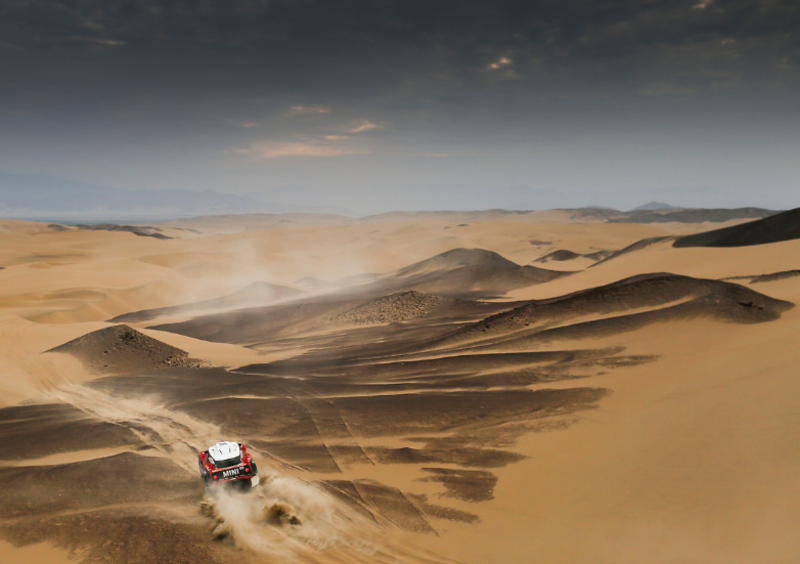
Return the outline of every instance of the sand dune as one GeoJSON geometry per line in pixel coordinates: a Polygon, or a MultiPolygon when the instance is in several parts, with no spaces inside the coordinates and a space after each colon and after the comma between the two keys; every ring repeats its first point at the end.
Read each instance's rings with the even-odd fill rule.
{"type": "Polygon", "coordinates": [[[408,291],[387,296],[356,307],[340,314],[333,318],[333,321],[361,324],[378,324],[396,322],[434,313],[438,310],[446,310],[459,304],[460,301],[413,291],[408,291]]]}
{"type": "Polygon", "coordinates": [[[51,353],[67,353],[77,358],[86,364],[89,370],[95,373],[143,371],[172,366],[196,366],[198,362],[188,358],[188,353],[147,336],[125,325],[117,325],[90,333],[46,352],[51,353]]]}
{"type": "Polygon", "coordinates": [[[415,291],[431,293],[454,297],[490,297],[502,295],[512,290],[545,282],[567,275],[568,273],[529,266],[521,266],[492,251],[481,249],[471,249],[457,248],[402,268],[388,276],[381,277],[354,289],[360,293],[369,293],[393,291],[415,291]]]}
{"type": "Polygon", "coordinates": [[[786,271],[753,276],[750,280],[750,283],[753,284],[771,282],[795,277],[800,276],[800,270],[790,270],[786,271]]]}
{"type": "Polygon", "coordinates": [[[708,225],[695,223],[605,223],[615,217],[606,210],[566,210],[514,215],[507,212],[400,214],[360,221],[328,216],[220,218],[191,220],[164,227],[168,239],[104,230],[78,230],[27,222],[0,223],[0,369],[0,498],[8,511],[0,520],[0,549],[11,562],[131,562],[485,563],[791,562],[800,548],[792,524],[797,520],[800,462],[797,452],[798,350],[800,242],[792,238],[794,211],[711,233],[681,238],[708,225]],[[206,496],[197,474],[196,451],[223,437],[248,443],[265,481],[255,492],[206,496]],[[543,257],[567,272],[530,266],[543,257]],[[705,246],[672,245],[699,236],[705,246]]]}
{"type": "Polygon", "coordinates": [[[240,308],[267,303],[299,295],[300,291],[284,286],[277,285],[266,282],[254,282],[246,287],[227,296],[186,304],[138,311],[117,316],[108,321],[118,323],[150,321],[159,317],[178,316],[210,310],[223,310],[240,308]]]}
{"type": "Polygon", "coordinates": [[[520,266],[506,259],[496,252],[480,249],[470,249],[458,248],[443,253],[401,269],[397,274],[401,276],[411,276],[439,270],[451,270],[463,267],[470,267],[487,268],[501,270],[514,270],[520,266]]]}
{"type": "Polygon", "coordinates": [[[798,208],[759,220],[717,230],[699,233],[678,238],[673,244],[677,247],[734,247],[767,244],[800,238],[800,208],[798,208]]]}
{"type": "Polygon", "coordinates": [[[152,237],[158,239],[170,239],[173,238],[164,233],[162,228],[151,226],[141,226],[113,224],[93,224],[89,225],[83,224],[75,225],[77,229],[124,232],[132,233],[137,236],[146,237],[152,237]]]}
{"type": "Polygon", "coordinates": [[[549,261],[555,261],[560,262],[573,260],[581,257],[582,255],[573,252],[566,249],[560,249],[547,254],[540,258],[535,260],[534,262],[538,262],[545,263],[549,261]]]}
{"type": "Polygon", "coordinates": [[[171,332],[213,342],[240,344],[249,344],[303,332],[324,325],[331,319],[363,304],[367,300],[341,299],[337,301],[326,300],[322,302],[302,302],[276,306],[236,310],[232,312],[203,315],[184,322],[156,325],[152,329],[171,332]]]}
{"type": "Polygon", "coordinates": [[[604,286],[545,300],[535,300],[506,312],[500,313],[460,330],[443,342],[490,338],[514,332],[524,332],[525,336],[582,338],[590,335],[633,330],[650,323],[699,317],[708,317],[728,322],[755,323],[777,319],[781,313],[793,307],[792,303],[774,299],[739,285],[720,281],[696,279],[668,274],[640,275],[604,286]]]}
{"type": "Polygon", "coordinates": [[[577,253],[567,249],[558,249],[547,254],[533,261],[534,263],[543,264],[551,263],[551,266],[563,270],[581,270],[593,265],[595,262],[600,261],[614,254],[616,251],[604,250],[596,251],[584,254],[577,253]]]}
{"type": "Polygon", "coordinates": [[[749,207],[751,208],[721,209],[676,209],[654,210],[643,210],[631,212],[622,217],[609,219],[614,222],[652,223],[674,222],[689,223],[722,222],[745,219],[758,219],[767,217],[779,213],[771,210],[749,207]]]}

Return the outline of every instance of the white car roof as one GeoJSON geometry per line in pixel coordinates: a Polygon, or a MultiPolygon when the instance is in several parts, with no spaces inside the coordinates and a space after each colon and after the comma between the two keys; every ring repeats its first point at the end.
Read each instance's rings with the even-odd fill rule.
{"type": "Polygon", "coordinates": [[[238,443],[229,441],[221,441],[210,447],[208,451],[212,458],[219,461],[226,460],[240,456],[241,451],[238,443]]]}

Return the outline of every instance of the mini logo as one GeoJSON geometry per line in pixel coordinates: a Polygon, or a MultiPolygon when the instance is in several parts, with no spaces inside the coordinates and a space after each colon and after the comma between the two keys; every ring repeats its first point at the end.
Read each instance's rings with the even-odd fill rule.
{"type": "Polygon", "coordinates": [[[238,470],[225,470],[227,471],[223,471],[223,477],[226,478],[232,476],[234,476],[238,474],[238,470]]]}

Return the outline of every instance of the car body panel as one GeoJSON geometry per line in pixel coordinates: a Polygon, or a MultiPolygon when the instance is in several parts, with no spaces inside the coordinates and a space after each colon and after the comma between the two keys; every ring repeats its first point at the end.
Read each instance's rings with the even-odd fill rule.
{"type": "Polygon", "coordinates": [[[204,452],[199,453],[199,459],[200,473],[207,485],[226,483],[248,480],[254,487],[258,482],[257,468],[245,446],[240,443],[232,443],[227,440],[214,445],[204,452]],[[218,457],[223,457],[221,461],[218,457]]]}

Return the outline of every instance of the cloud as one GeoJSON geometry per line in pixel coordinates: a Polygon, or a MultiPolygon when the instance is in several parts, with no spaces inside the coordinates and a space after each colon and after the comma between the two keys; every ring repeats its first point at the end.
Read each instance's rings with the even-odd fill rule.
{"type": "Polygon", "coordinates": [[[507,57],[503,56],[496,61],[490,64],[489,67],[491,69],[496,70],[507,67],[511,65],[513,61],[507,57]]]}
{"type": "MultiPolygon", "coordinates": [[[[42,0],[35,2],[0,2],[0,65],[5,83],[37,82],[31,87],[56,92],[52,80],[66,81],[81,75],[86,92],[76,94],[77,104],[104,94],[104,89],[91,89],[88,84],[108,84],[108,92],[122,92],[113,102],[124,107],[138,96],[164,101],[166,92],[179,107],[208,95],[241,101],[259,99],[272,115],[313,117],[332,112],[328,105],[298,103],[325,96],[324,101],[344,115],[360,107],[378,108],[384,117],[397,123],[392,108],[448,109],[459,103],[510,108],[513,103],[533,105],[532,88],[544,98],[569,98],[574,92],[606,90],[606,94],[629,95],[643,84],[684,80],[696,83],[700,105],[703,87],[719,90],[712,71],[724,67],[736,71],[743,88],[757,89],[783,78],[786,56],[796,77],[800,39],[796,0],[665,0],[657,3],[638,0],[605,0],[601,2],[523,2],[519,0],[442,0],[435,10],[417,2],[251,0],[197,3],[190,0],[147,0],[124,2],[42,0]],[[475,69],[487,70],[495,79],[519,78],[506,92],[475,69]],[[741,42],[735,55],[713,41],[730,36],[741,42]],[[82,59],[81,54],[124,42],[126,48],[108,48],[102,58],[82,59]],[[35,64],[42,68],[28,76],[24,70],[35,64]],[[531,72],[532,61],[537,61],[537,72],[531,72]]],[[[796,80],[783,83],[794,88],[796,80]]]]}
{"type": "Polygon", "coordinates": [[[334,157],[359,154],[367,154],[367,151],[349,148],[344,148],[332,147],[316,143],[308,142],[268,142],[253,145],[249,148],[241,149],[235,149],[237,153],[266,159],[270,159],[290,157],[334,157]]]}
{"type": "Polygon", "coordinates": [[[321,105],[307,106],[297,105],[295,106],[291,106],[286,113],[290,116],[301,115],[305,115],[326,114],[330,112],[330,108],[321,105]]]}
{"type": "Polygon", "coordinates": [[[79,36],[72,36],[67,38],[68,40],[86,42],[102,45],[109,46],[118,46],[125,45],[127,42],[108,38],[99,38],[79,36]]]}
{"type": "Polygon", "coordinates": [[[379,128],[380,126],[373,123],[366,119],[362,119],[355,122],[352,128],[345,130],[348,133],[360,133],[368,131],[379,128]]]}
{"type": "MultiPolygon", "coordinates": [[[[21,172],[44,171],[119,186],[143,183],[243,187],[263,185],[253,161],[260,159],[282,177],[270,182],[375,186],[438,185],[451,175],[473,184],[516,183],[538,175],[535,162],[556,172],[541,181],[565,186],[584,182],[566,161],[537,156],[569,147],[578,153],[593,138],[599,151],[624,143],[642,150],[650,145],[638,138],[665,139],[664,146],[679,153],[693,138],[741,146],[753,142],[752,155],[762,155],[758,139],[768,133],[782,153],[763,173],[798,178],[796,163],[783,154],[797,149],[800,87],[800,44],[798,0],[708,0],[528,2],[513,0],[368,1],[292,0],[141,0],[133,3],[96,0],[0,0],[0,166],[21,172]],[[427,158],[419,168],[408,164],[426,149],[455,158],[427,158]],[[340,158],[357,152],[354,147],[381,154],[381,158],[340,158]],[[116,47],[96,43],[106,38],[127,43],[116,47]],[[242,128],[250,120],[259,127],[242,128]]],[[[721,171],[719,183],[739,181],[721,156],[715,157],[721,171]]],[[[650,181],[644,176],[620,175],[621,184],[650,181]]],[[[600,185],[601,174],[589,175],[585,185],[600,185]]],[[[599,152],[586,152],[583,171],[599,152]]],[[[664,168],[677,177],[683,165],[664,168]]]]}

